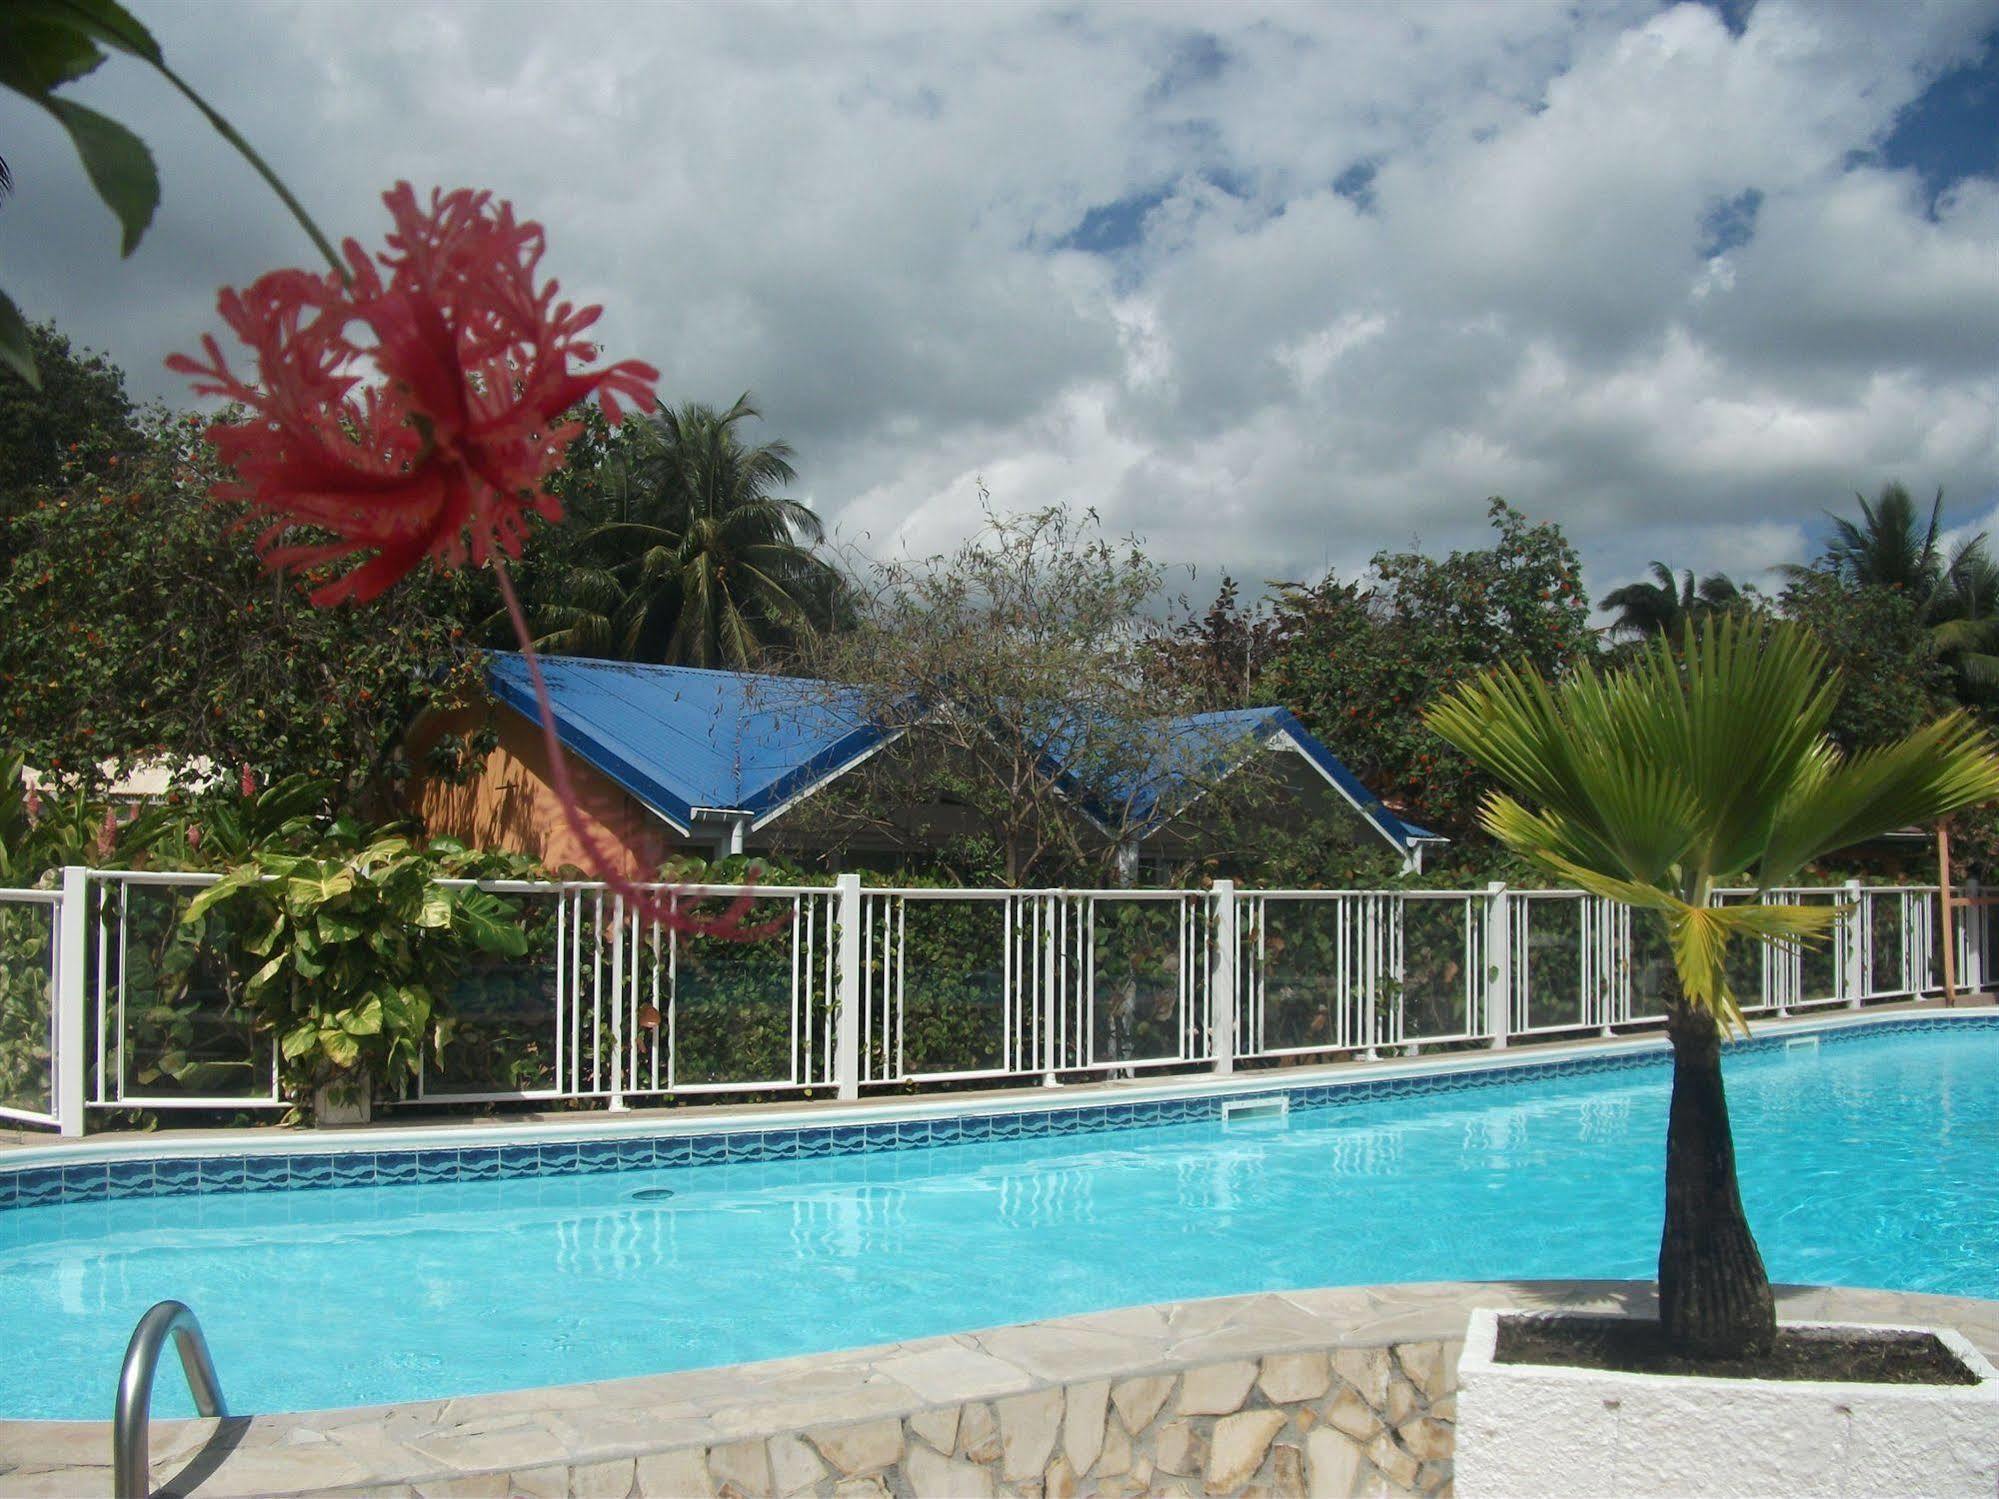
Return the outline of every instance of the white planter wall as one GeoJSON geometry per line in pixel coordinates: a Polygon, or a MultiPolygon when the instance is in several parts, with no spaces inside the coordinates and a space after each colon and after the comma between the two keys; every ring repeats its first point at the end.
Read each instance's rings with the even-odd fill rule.
{"type": "Polygon", "coordinates": [[[1993,1496],[1999,1489],[1999,1372],[1958,1333],[1942,1329],[1858,1327],[1852,1324],[1789,1323],[1785,1326],[1932,1332],[1982,1378],[1976,1386],[1928,1386],[1700,1378],[1494,1362],[1494,1349],[1501,1314],[1480,1309],[1472,1313],[1461,1363],[1455,1477],[1460,1499],[1592,1499],[1596,1496],[1993,1496]]]}

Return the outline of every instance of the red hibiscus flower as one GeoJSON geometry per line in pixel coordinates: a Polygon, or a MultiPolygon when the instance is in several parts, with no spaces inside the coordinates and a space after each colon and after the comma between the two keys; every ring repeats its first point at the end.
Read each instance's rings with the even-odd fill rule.
{"type": "MultiPolygon", "coordinates": [[[[196,392],[240,403],[248,415],[211,424],[206,432],[233,478],[215,486],[216,499],[243,503],[269,521],[257,544],[268,566],[287,571],[358,558],[349,570],[310,595],[315,606],[373,600],[429,557],[446,566],[491,564],[532,674],[556,795],[596,874],[641,913],[679,930],[746,940],[766,935],[782,923],[747,929],[748,893],[716,920],[688,917],[671,901],[624,878],[579,806],[525,619],[503,560],[519,556],[534,516],[557,522],[562,506],[544,486],[581,428],[567,413],[594,396],[614,424],[630,405],[652,405],[658,370],[635,360],[589,369],[599,351],[584,337],[602,311],[557,300],[558,284],[536,279],[545,244],[543,229],[485,191],[432,192],[427,208],[403,182],[383,197],[394,223],[385,253],[372,257],[348,239],[344,273],[279,270],[219,296],[218,313],[255,358],[256,384],[235,374],[213,336],[203,336],[204,359],[171,356],[168,367],[193,378],[196,392]]],[[[254,790],[245,766],[244,795],[254,790]]]]}
{"type": "Polygon", "coordinates": [[[214,422],[207,434],[236,478],[217,487],[216,498],[243,502],[270,519],[259,548],[274,568],[310,567],[350,557],[367,559],[312,595],[317,605],[374,599],[428,556],[448,566],[519,554],[531,513],[557,521],[562,508],[543,486],[579,428],[564,414],[594,394],[615,423],[625,402],[650,404],[658,371],[632,360],[589,371],[597,349],[583,337],[602,311],[557,300],[558,283],[536,280],[545,242],[540,224],[516,220],[511,206],[482,191],[433,192],[427,209],[406,182],[383,196],[395,224],[384,254],[372,258],[353,240],[346,241],[347,275],[281,270],[219,297],[219,314],[254,356],[258,384],[237,376],[212,336],[203,338],[204,361],[176,354],[168,367],[194,378],[196,391],[248,407],[248,419],[214,422]],[[299,527],[332,539],[288,535],[299,527]]]}

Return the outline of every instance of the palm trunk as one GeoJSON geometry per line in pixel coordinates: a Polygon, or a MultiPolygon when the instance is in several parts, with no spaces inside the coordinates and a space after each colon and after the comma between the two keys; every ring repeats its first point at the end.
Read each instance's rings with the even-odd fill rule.
{"type": "Polygon", "coordinates": [[[1666,1162],[1666,1201],[1658,1271],[1660,1316],[1666,1342],[1677,1352],[1694,1357],[1739,1358],[1769,1351],[1776,1337],[1774,1303],[1768,1277],[1741,1204],[1720,1061],[1721,1032],[1715,1017],[1704,1007],[1688,1004],[1675,992],[1668,1006],[1668,1031],[1675,1055],[1666,1162]]]}

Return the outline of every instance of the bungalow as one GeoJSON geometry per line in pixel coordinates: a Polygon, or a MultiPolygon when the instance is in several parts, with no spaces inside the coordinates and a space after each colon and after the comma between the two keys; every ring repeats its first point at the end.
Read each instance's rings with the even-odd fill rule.
{"type": "MultiPolygon", "coordinates": [[[[882,725],[861,691],[816,681],[740,672],[564,657],[540,663],[585,822],[626,874],[648,878],[673,856],[777,851],[831,865],[868,854],[901,853],[952,826],[952,808],[931,808],[909,818],[901,835],[834,830],[837,819],[811,816],[815,798],[912,733],[913,725],[882,725]]],[[[1444,841],[1388,809],[1285,708],[1267,707],[1162,720],[1156,742],[1116,786],[1086,786],[1052,751],[1047,771],[1084,816],[1100,827],[1119,829],[1119,862],[1130,875],[1199,843],[1202,791],[1259,755],[1281,801],[1284,825],[1325,827],[1357,841],[1378,840],[1411,868],[1420,867],[1424,847],[1444,841]]],[[[555,795],[532,684],[522,656],[495,652],[487,669],[493,704],[465,708],[422,725],[412,745],[417,763],[440,737],[491,726],[498,745],[462,784],[423,775],[412,785],[412,803],[431,829],[475,845],[531,853],[554,867],[585,862],[555,795]]]]}

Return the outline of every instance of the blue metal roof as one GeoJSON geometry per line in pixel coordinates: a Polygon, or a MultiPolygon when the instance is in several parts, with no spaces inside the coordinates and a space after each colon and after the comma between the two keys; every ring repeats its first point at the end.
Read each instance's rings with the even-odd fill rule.
{"type": "Polygon", "coordinates": [[[1273,706],[1187,715],[1163,722],[1161,748],[1130,798],[1130,809],[1140,821],[1160,825],[1183,808],[1175,806],[1175,790],[1225,774],[1255,747],[1282,733],[1343,797],[1392,844],[1406,852],[1418,842],[1438,839],[1436,834],[1406,821],[1380,801],[1289,709],[1273,706]]]}
{"type": "MultiPolygon", "coordinates": [[[[540,662],[562,744],[685,831],[697,807],[765,816],[882,743],[890,732],[868,721],[862,693],[816,681],[739,672],[566,657],[541,657],[540,662]]],[[[494,695],[538,725],[541,719],[524,658],[507,651],[489,657],[488,680],[494,695]]]]}
{"type": "MultiPolygon", "coordinates": [[[[740,813],[765,821],[900,732],[870,719],[864,692],[818,681],[713,669],[638,664],[574,657],[542,657],[541,663],[562,744],[686,832],[697,808],[740,813]]],[[[1267,707],[1183,716],[1162,722],[1159,751],[1131,788],[1077,789],[1085,802],[1127,802],[1138,822],[1160,825],[1177,812],[1175,789],[1224,773],[1255,747],[1282,732],[1385,838],[1404,851],[1433,836],[1385,807],[1287,708],[1267,707]]],[[[518,653],[496,652],[489,657],[488,682],[497,698],[537,724],[541,721],[525,661],[518,653]]],[[[1059,732],[1050,737],[1053,759],[1061,756],[1059,732]]],[[[1070,772],[1057,762],[1050,770],[1067,778],[1070,772]]]]}

